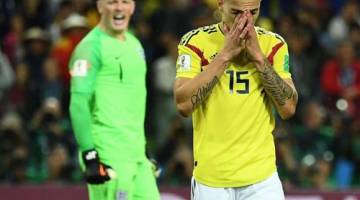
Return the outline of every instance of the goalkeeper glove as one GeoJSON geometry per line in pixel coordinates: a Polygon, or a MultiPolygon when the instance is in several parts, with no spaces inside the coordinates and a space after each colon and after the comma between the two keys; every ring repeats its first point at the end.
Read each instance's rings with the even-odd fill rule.
{"type": "Polygon", "coordinates": [[[111,179],[116,177],[116,174],[114,170],[109,166],[101,162],[100,161],[97,151],[94,149],[93,149],[82,152],[82,157],[86,168],[85,171],[85,177],[86,181],[90,184],[102,184],[107,181],[111,179]]]}
{"type": "Polygon", "coordinates": [[[150,160],[152,167],[151,165],[153,173],[156,178],[159,178],[162,171],[157,162],[155,159],[149,159],[149,162],[150,160]]]}
{"type": "Polygon", "coordinates": [[[149,149],[146,149],[145,154],[147,159],[150,161],[153,174],[156,177],[154,178],[159,178],[161,174],[162,170],[159,166],[156,160],[150,157],[148,150],[149,149]]]}

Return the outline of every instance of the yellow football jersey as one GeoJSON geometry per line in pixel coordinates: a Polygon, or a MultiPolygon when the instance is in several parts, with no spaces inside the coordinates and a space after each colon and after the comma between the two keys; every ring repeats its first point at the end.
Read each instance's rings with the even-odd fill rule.
{"type": "MultiPolygon", "coordinates": [[[[194,134],[194,170],[193,175],[198,182],[214,187],[239,187],[253,184],[265,179],[276,171],[275,156],[275,150],[272,132],[275,126],[274,111],[270,98],[266,94],[255,66],[251,63],[243,64],[230,63],[230,64],[209,96],[192,114],[194,134]]],[[[179,55],[177,62],[177,77],[193,78],[202,72],[204,66],[208,65],[221,49],[224,42],[224,35],[217,24],[212,25],[193,30],[184,35],[178,47],[179,55]]],[[[289,60],[287,44],[279,35],[256,27],[257,34],[261,49],[280,76],[285,79],[291,78],[289,71],[289,60]]]]}

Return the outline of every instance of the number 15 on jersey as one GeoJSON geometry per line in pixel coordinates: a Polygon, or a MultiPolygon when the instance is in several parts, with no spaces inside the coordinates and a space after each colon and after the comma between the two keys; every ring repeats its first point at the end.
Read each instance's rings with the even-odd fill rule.
{"type": "Polygon", "coordinates": [[[241,71],[230,70],[226,71],[226,74],[229,75],[229,89],[231,94],[235,93],[234,92],[234,85],[237,84],[241,84],[243,89],[235,90],[237,94],[248,94],[249,92],[249,79],[246,79],[241,76],[243,76],[248,74],[250,72],[246,71],[241,71]],[[236,81],[235,79],[236,77],[236,81]]]}

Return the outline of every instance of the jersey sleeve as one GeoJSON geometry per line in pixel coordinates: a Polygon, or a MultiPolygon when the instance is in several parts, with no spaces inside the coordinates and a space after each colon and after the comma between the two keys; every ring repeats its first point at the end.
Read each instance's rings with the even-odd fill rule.
{"type": "Polygon", "coordinates": [[[96,47],[96,43],[90,40],[80,44],[75,50],[74,54],[73,54],[69,64],[69,68],[71,77],[71,92],[92,93],[94,89],[97,73],[99,71],[101,63],[100,60],[100,53],[96,47]]]}
{"type": "Polygon", "coordinates": [[[289,58],[288,47],[286,43],[281,37],[277,35],[276,38],[272,44],[272,48],[269,55],[268,54],[268,59],[273,66],[275,70],[279,75],[281,78],[285,79],[289,79],[291,78],[289,62],[289,58]]]}
{"type": "Polygon", "coordinates": [[[198,48],[188,43],[181,42],[178,46],[178,56],[176,64],[176,77],[193,78],[198,75],[201,71],[201,59],[197,52],[198,48]]]}
{"type": "Polygon", "coordinates": [[[96,43],[89,41],[85,41],[85,43],[81,43],[76,49],[71,59],[69,64],[69,68],[71,76],[71,94],[69,110],[73,128],[76,140],[81,151],[88,150],[94,148],[94,144],[91,133],[91,114],[89,104],[90,104],[90,100],[94,90],[97,73],[100,67],[100,57],[99,53],[96,49],[96,43]]]}

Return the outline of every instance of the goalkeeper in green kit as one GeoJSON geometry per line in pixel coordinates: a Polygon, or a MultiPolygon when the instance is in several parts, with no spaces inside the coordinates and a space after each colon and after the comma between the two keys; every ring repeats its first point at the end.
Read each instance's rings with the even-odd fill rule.
{"type": "Polygon", "coordinates": [[[156,183],[152,165],[145,155],[145,145],[144,124],[146,97],[146,87],[145,83],[146,67],[144,52],[140,42],[132,34],[127,31],[129,21],[134,11],[135,5],[134,0],[98,0],[97,5],[101,18],[99,23],[79,44],[76,48],[69,64],[71,79],[71,89],[70,112],[72,123],[81,154],[81,164],[83,168],[88,186],[89,195],[91,200],[159,200],[160,196],[156,183]]]}

